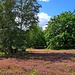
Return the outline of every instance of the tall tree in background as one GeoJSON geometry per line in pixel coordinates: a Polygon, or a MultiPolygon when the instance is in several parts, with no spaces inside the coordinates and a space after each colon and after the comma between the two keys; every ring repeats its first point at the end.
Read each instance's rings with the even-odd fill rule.
{"type": "MultiPolygon", "coordinates": [[[[42,6],[38,4],[37,0],[17,0],[14,12],[16,12],[16,14],[17,16],[15,17],[19,19],[15,21],[19,24],[19,26],[20,30],[26,30],[33,25],[38,23],[38,20],[37,13],[39,13],[39,8],[42,6]]],[[[20,36],[18,39],[20,42],[19,41],[19,46],[17,47],[19,47],[23,44],[21,42],[23,39],[21,36],[25,35],[24,34],[24,33],[20,31],[21,32],[18,32],[19,37],[20,36]]]]}
{"type": "Polygon", "coordinates": [[[54,19],[53,17],[48,23],[48,26],[46,30],[45,31],[45,36],[47,43],[46,41],[47,45],[47,48],[56,49],[66,49],[75,48],[75,11],[73,12],[72,12],[68,11],[70,12],[65,12],[59,15],[55,16],[54,15],[54,19]]]}
{"type": "Polygon", "coordinates": [[[31,27],[30,26],[30,30],[27,31],[27,35],[26,40],[28,43],[26,44],[28,48],[45,48],[46,42],[45,41],[44,34],[42,30],[42,28],[35,24],[31,27]]]}
{"type": "MultiPolygon", "coordinates": [[[[39,8],[42,7],[38,4],[37,0],[0,0],[0,7],[1,5],[0,10],[0,29],[1,33],[0,31],[1,37],[0,36],[1,41],[0,42],[1,42],[4,49],[4,47],[7,48],[9,53],[12,53],[12,46],[14,41],[20,40],[20,42],[19,43],[24,40],[21,38],[21,34],[23,37],[23,33],[25,30],[26,29],[33,25],[33,24],[38,22],[37,12],[38,13],[39,12],[39,8]],[[14,35],[11,34],[14,34],[13,33],[18,35],[16,36],[18,37],[14,37],[14,35]],[[12,38],[13,36],[14,38],[12,38]]],[[[17,45],[18,44],[14,45],[17,46],[17,45]]],[[[22,43],[23,45],[23,42],[22,43]]]]}
{"type": "Polygon", "coordinates": [[[38,22],[37,12],[38,14],[39,12],[39,8],[42,6],[38,4],[37,0],[16,0],[16,4],[14,12],[15,10],[16,14],[16,18],[18,18],[20,20],[18,21],[21,29],[24,28],[25,25],[25,28],[30,26],[33,25],[33,24],[38,22]]]}

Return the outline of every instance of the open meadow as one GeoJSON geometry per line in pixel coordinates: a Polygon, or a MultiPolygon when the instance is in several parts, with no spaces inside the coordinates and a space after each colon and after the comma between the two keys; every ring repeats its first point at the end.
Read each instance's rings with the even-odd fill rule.
{"type": "Polygon", "coordinates": [[[23,56],[11,57],[0,56],[0,75],[75,75],[75,50],[50,50],[34,49],[29,49],[25,50],[27,51],[23,56]]]}
{"type": "Polygon", "coordinates": [[[0,0],[0,75],[75,75],[75,0],[36,0],[0,0]]]}

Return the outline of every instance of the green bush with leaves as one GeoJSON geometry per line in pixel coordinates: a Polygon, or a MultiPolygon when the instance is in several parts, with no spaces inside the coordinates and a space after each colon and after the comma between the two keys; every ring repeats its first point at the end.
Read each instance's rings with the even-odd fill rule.
{"type": "Polygon", "coordinates": [[[66,12],[59,14],[61,15],[54,16],[54,18],[50,18],[52,19],[48,22],[48,26],[45,31],[45,36],[47,47],[47,48],[52,49],[71,49],[75,48],[75,11],[73,12],[72,12],[68,11],[70,12],[66,12]]]}
{"type": "Polygon", "coordinates": [[[37,25],[33,24],[35,25],[31,27],[30,30],[27,31],[27,35],[26,40],[27,44],[26,44],[28,48],[45,48],[46,42],[45,41],[44,34],[42,30],[42,28],[37,25]]]}

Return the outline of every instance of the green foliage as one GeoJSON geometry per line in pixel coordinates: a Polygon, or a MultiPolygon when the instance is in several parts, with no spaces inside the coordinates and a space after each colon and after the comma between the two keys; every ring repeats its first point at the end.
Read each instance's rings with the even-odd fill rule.
{"type": "Polygon", "coordinates": [[[75,20],[74,22],[75,18],[75,12],[71,13],[69,10],[69,12],[65,12],[59,15],[55,16],[54,15],[54,19],[53,17],[48,23],[48,26],[46,30],[45,31],[45,37],[47,45],[47,48],[56,49],[69,49],[73,48],[71,49],[75,48],[75,20]]]}
{"type": "Polygon", "coordinates": [[[26,42],[27,40],[27,47],[30,48],[45,48],[45,44],[46,46],[44,35],[41,27],[40,27],[35,24],[33,24],[35,25],[29,28],[31,29],[27,31],[27,35],[28,33],[26,40],[27,38],[26,42]]]}
{"type": "Polygon", "coordinates": [[[31,26],[33,26],[34,22],[36,24],[38,21],[38,17],[36,16],[39,11],[40,6],[41,7],[38,3],[37,0],[0,0],[0,45],[3,46],[1,47],[5,49],[5,48],[7,49],[9,54],[12,53],[12,49],[13,51],[12,47],[18,48],[22,48],[23,49],[25,47],[26,43],[25,37],[27,37],[23,34],[25,34],[27,29],[31,26]],[[16,20],[17,17],[19,20],[16,20]]]}
{"type": "Polygon", "coordinates": [[[35,69],[34,69],[32,73],[29,75],[34,75],[39,71],[35,69]]]}

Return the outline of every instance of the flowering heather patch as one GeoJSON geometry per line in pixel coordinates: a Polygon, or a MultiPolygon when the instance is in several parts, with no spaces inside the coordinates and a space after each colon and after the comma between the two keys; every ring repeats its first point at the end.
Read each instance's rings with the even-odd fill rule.
{"type": "Polygon", "coordinates": [[[8,58],[2,57],[0,57],[0,75],[75,75],[75,50],[58,50],[60,51],[55,50],[51,51],[53,50],[39,50],[41,49],[37,50],[35,49],[34,51],[34,49],[30,51],[28,50],[27,50],[29,53],[29,55],[26,54],[22,56],[16,57],[15,58],[13,57],[8,58]]]}

